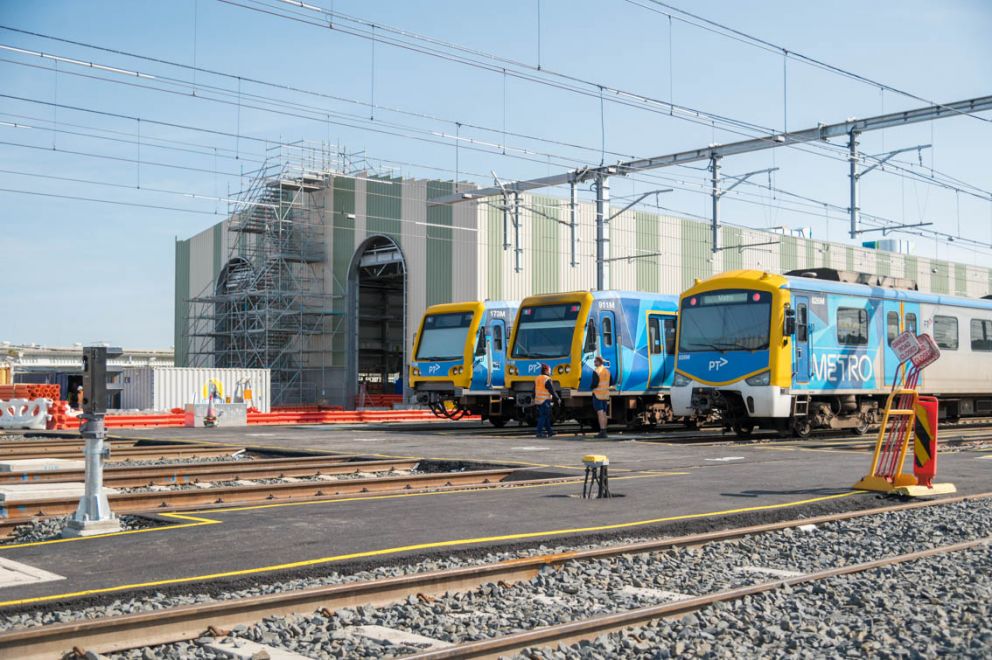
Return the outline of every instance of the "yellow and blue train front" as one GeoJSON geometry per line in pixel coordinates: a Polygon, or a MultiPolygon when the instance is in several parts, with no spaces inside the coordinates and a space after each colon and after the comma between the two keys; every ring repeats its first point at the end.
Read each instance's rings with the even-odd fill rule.
{"type": "Polygon", "coordinates": [[[670,396],[674,415],[703,417],[716,411],[729,421],[746,418],[783,418],[791,415],[792,398],[789,393],[792,359],[788,336],[784,334],[785,314],[790,295],[785,277],[758,271],[731,271],[698,283],[681,295],[676,369],[670,396]]]}
{"type": "Polygon", "coordinates": [[[535,378],[540,374],[541,363],[551,366],[553,380],[565,400],[578,388],[583,375],[582,350],[583,332],[592,301],[590,292],[570,292],[570,293],[533,296],[522,301],[513,330],[505,377],[507,388],[511,390],[518,406],[528,406],[532,404],[535,378]]]}
{"type": "Polygon", "coordinates": [[[485,373],[475,373],[473,366],[474,345],[481,321],[484,305],[481,301],[433,305],[426,311],[416,337],[409,377],[411,388],[415,391],[418,403],[429,404],[450,399],[463,390],[472,390],[474,375],[483,382],[480,387],[484,389],[485,373]]]}

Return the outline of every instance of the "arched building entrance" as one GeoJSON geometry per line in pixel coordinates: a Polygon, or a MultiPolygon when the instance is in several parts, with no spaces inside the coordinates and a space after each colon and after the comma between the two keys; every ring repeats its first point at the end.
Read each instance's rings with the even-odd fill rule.
{"type": "Polygon", "coordinates": [[[348,288],[348,323],[346,395],[349,404],[354,405],[360,392],[360,383],[365,383],[366,391],[371,394],[381,393],[386,394],[401,393],[406,384],[405,372],[406,356],[406,261],[400,248],[394,239],[383,235],[376,235],[365,240],[357,249],[349,269],[348,288]],[[402,382],[398,390],[397,381],[402,382]]]}

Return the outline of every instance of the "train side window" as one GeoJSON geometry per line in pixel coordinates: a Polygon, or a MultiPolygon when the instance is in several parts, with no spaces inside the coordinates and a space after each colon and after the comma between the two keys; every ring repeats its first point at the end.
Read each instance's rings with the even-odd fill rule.
{"type": "Polygon", "coordinates": [[[934,338],[939,348],[949,350],[958,350],[958,320],[956,317],[944,316],[934,316],[933,334],[934,338]]]}
{"type": "Polygon", "coordinates": [[[891,345],[894,339],[900,334],[899,329],[899,313],[891,310],[887,315],[887,340],[889,345],[891,345]]]}
{"type": "Polygon", "coordinates": [[[665,353],[669,355],[674,355],[676,350],[676,319],[673,317],[666,317],[663,321],[665,344],[665,353]]]}
{"type": "Polygon", "coordinates": [[[499,351],[503,351],[503,330],[501,325],[495,325],[493,329],[493,342],[494,350],[499,351]]]}
{"type": "Polygon", "coordinates": [[[915,313],[907,313],[905,316],[905,331],[910,332],[915,335],[917,334],[917,318],[915,313]]]}
{"type": "Polygon", "coordinates": [[[796,341],[800,342],[804,342],[808,340],[808,309],[806,303],[801,303],[797,306],[796,333],[796,341]]]}
{"type": "Polygon", "coordinates": [[[971,322],[971,347],[973,351],[992,351],[992,321],[987,320],[973,319],[971,322]]]}
{"type": "Polygon", "coordinates": [[[604,317],[601,322],[602,330],[601,329],[603,345],[605,347],[609,347],[613,345],[613,327],[612,320],[608,317],[604,317]]]}
{"type": "Polygon", "coordinates": [[[838,343],[846,345],[864,345],[868,343],[868,318],[867,311],[862,308],[846,308],[842,307],[837,309],[836,322],[838,343]]]}
{"type": "Polygon", "coordinates": [[[649,316],[649,350],[651,354],[661,354],[662,349],[661,326],[659,316],[649,316]]]}

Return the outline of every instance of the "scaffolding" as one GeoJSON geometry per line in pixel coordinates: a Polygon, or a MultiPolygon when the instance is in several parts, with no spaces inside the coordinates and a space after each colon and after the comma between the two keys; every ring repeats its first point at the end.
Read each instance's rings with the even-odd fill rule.
{"type": "Polygon", "coordinates": [[[245,176],[246,188],[234,196],[226,225],[227,255],[211,283],[198,295],[188,301],[188,357],[190,366],[203,367],[268,368],[271,372],[272,403],[278,405],[318,402],[325,378],[324,371],[332,366],[332,337],[341,325],[334,299],[341,296],[329,291],[324,276],[328,259],[325,231],[326,190],[336,175],[351,169],[351,157],[323,145],[313,146],[303,143],[269,149],[264,166],[245,176]]]}

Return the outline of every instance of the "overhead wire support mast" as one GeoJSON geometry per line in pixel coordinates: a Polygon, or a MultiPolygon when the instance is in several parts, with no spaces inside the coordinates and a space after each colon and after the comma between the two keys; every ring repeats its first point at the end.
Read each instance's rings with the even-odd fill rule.
{"type": "Polygon", "coordinates": [[[724,189],[720,187],[721,179],[719,175],[719,158],[715,156],[711,159],[711,195],[712,199],[711,238],[711,250],[714,254],[722,250],[773,244],[777,244],[777,241],[723,247],[719,246],[719,200],[724,195],[753,176],[777,171],[779,167],[767,168],[753,171],[738,175],[723,177],[735,181],[724,189]]]}
{"type": "MultiPolygon", "coordinates": [[[[719,158],[808,142],[823,141],[839,137],[849,137],[852,198],[851,210],[852,224],[852,236],[856,236],[857,200],[857,136],[864,132],[878,130],[992,110],[992,95],[970,99],[831,124],[823,124],[813,128],[787,132],[648,158],[619,162],[615,164],[590,167],[550,176],[513,182],[496,187],[481,189],[473,192],[467,199],[475,199],[499,195],[506,192],[521,193],[542,188],[566,185],[591,180],[595,181],[597,209],[597,287],[601,288],[608,281],[603,259],[607,258],[604,226],[606,217],[605,208],[608,203],[608,176],[617,174],[625,175],[677,165],[708,160],[713,164],[719,158]]],[[[433,199],[431,204],[452,204],[466,201],[466,195],[451,195],[433,199]]]]}
{"type": "Polygon", "coordinates": [[[902,148],[871,157],[876,162],[863,170],[859,171],[858,136],[857,132],[852,131],[849,136],[849,153],[850,204],[849,208],[850,220],[850,238],[856,239],[859,234],[877,231],[885,232],[900,229],[927,226],[934,224],[927,222],[908,224],[904,224],[864,230],[860,228],[859,186],[861,178],[875,169],[881,167],[896,155],[912,151],[921,153],[923,149],[931,148],[931,144],[902,148]]]}

